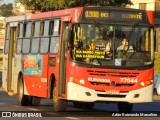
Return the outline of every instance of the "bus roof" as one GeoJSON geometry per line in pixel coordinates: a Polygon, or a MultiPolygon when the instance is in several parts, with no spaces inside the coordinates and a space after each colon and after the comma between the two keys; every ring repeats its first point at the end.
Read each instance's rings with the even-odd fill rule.
{"type": "Polygon", "coordinates": [[[54,11],[40,13],[34,14],[25,15],[21,16],[15,16],[6,18],[6,22],[11,22],[24,21],[28,21],[46,19],[51,19],[54,17],[67,16],[71,16],[71,18],[73,22],[75,21],[90,20],[95,19],[106,20],[114,21],[112,20],[119,21],[117,20],[124,21],[128,21],[132,22],[135,21],[145,23],[149,23],[149,21],[151,21],[153,22],[152,18],[148,18],[148,14],[146,11],[137,9],[123,8],[107,6],[101,7],[90,6],[86,7],[82,7],[70,8],[62,10],[58,10],[54,11]],[[143,19],[141,22],[140,14],[143,14],[143,19]],[[89,15],[89,14],[91,15],[87,17],[86,14],[86,13],[89,15]],[[135,19],[128,19],[128,17],[133,18],[135,19]],[[98,16],[96,14],[103,14],[98,16]],[[91,12],[92,12],[91,14],[86,11],[91,12]],[[123,16],[124,18],[120,17],[123,16]]]}

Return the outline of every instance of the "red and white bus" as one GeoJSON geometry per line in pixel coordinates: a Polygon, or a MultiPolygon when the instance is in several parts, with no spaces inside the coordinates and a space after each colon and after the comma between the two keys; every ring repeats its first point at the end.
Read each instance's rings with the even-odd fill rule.
{"type": "Polygon", "coordinates": [[[153,89],[154,61],[154,43],[153,16],[152,12],[148,11],[110,7],[79,7],[68,9],[48,12],[21,16],[10,17],[6,19],[6,31],[3,64],[3,86],[9,95],[17,95],[18,101],[23,105],[40,105],[40,98],[46,98],[53,99],[54,111],[64,111],[67,107],[67,101],[72,101],[76,107],[92,108],[95,102],[116,102],[120,112],[124,111],[131,112],[134,103],[152,102],[153,89]],[[126,38],[128,41],[126,42],[127,48],[126,50],[116,50],[121,44],[122,38],[126,38]],[[109,46],[110,51],[107,51],[108,43],[110,43],[109,46]]]}

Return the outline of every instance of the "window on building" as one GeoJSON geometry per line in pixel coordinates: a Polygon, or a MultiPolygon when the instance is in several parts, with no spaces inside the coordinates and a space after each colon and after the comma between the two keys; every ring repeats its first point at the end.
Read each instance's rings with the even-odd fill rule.
{"type": "Polygon", "coordinates": [[[145,3],[139,3],[139,9],[142,10],[146,10],[147,4],[145,3]]]}

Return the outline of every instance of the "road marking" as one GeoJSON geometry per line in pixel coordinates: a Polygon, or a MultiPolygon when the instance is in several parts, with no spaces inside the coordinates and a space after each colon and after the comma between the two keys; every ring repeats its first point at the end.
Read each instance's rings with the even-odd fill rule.
{"type": "MultiPolygon", "coordinates": [[[[39,109],[33,108],[25,108],[32,111],[41,111],[39,109]]],[[[18,105],[11,105],[18,108],[22,107],[20,108],[24,108],[23,107],[18,105]]]]}
{"type": "Polygon", "coordinates": [[[0,103],[0,105],[8,105],[5,103],[0,103]]]}
{"type": "Polygon", "coordinates": [[[41,111],[39,109],[33,108],[26,108],[26,109],[34,111],[41,111]]]}
{"type": "Polygon", "coordinates": [[[66,118],[74,120],[78,120],[80,118],[70,117],[66,117],[66,118]]]}
{"type": "Polygon", "coordinates": [[[12,106],[20,108],[18,107],[22,107],[23,106],[16,105],[12,105],[12,106]]]}
{"type": "Polygon", "coordinates": [[[45,112],[45,113],[53,115],[60,115],[58,114],[51,112],[45,112]]]}

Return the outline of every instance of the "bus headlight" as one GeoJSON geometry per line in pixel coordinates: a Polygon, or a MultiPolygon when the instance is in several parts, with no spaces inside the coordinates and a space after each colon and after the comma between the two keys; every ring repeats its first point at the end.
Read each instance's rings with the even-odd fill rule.
{"type": "Polygon", "coordinates": [[[82,78],[79,82],[81,83],[79,84],[85,84],[85,82],[82,78]]]}
{"type": "Polygon", "coordinates": [[[146,83],[142,82],[139,84],[143,87],[146,85],[144,84],[146,83]]]}
{"type": "Polygon", "coordinates": [[[85,80],[81,79],[79,79],[76,77],[70,77],[70,82],[77,83],[75,84],[80,84],[84,85],[85,84],[85,80]]]}
{"type": "Polygon", "coordinates": [[[142,87],[151,85],[152,83],[153,85],[153,80],[147,80],[149,81],[141,82],[140,84],[142,87]]]}

